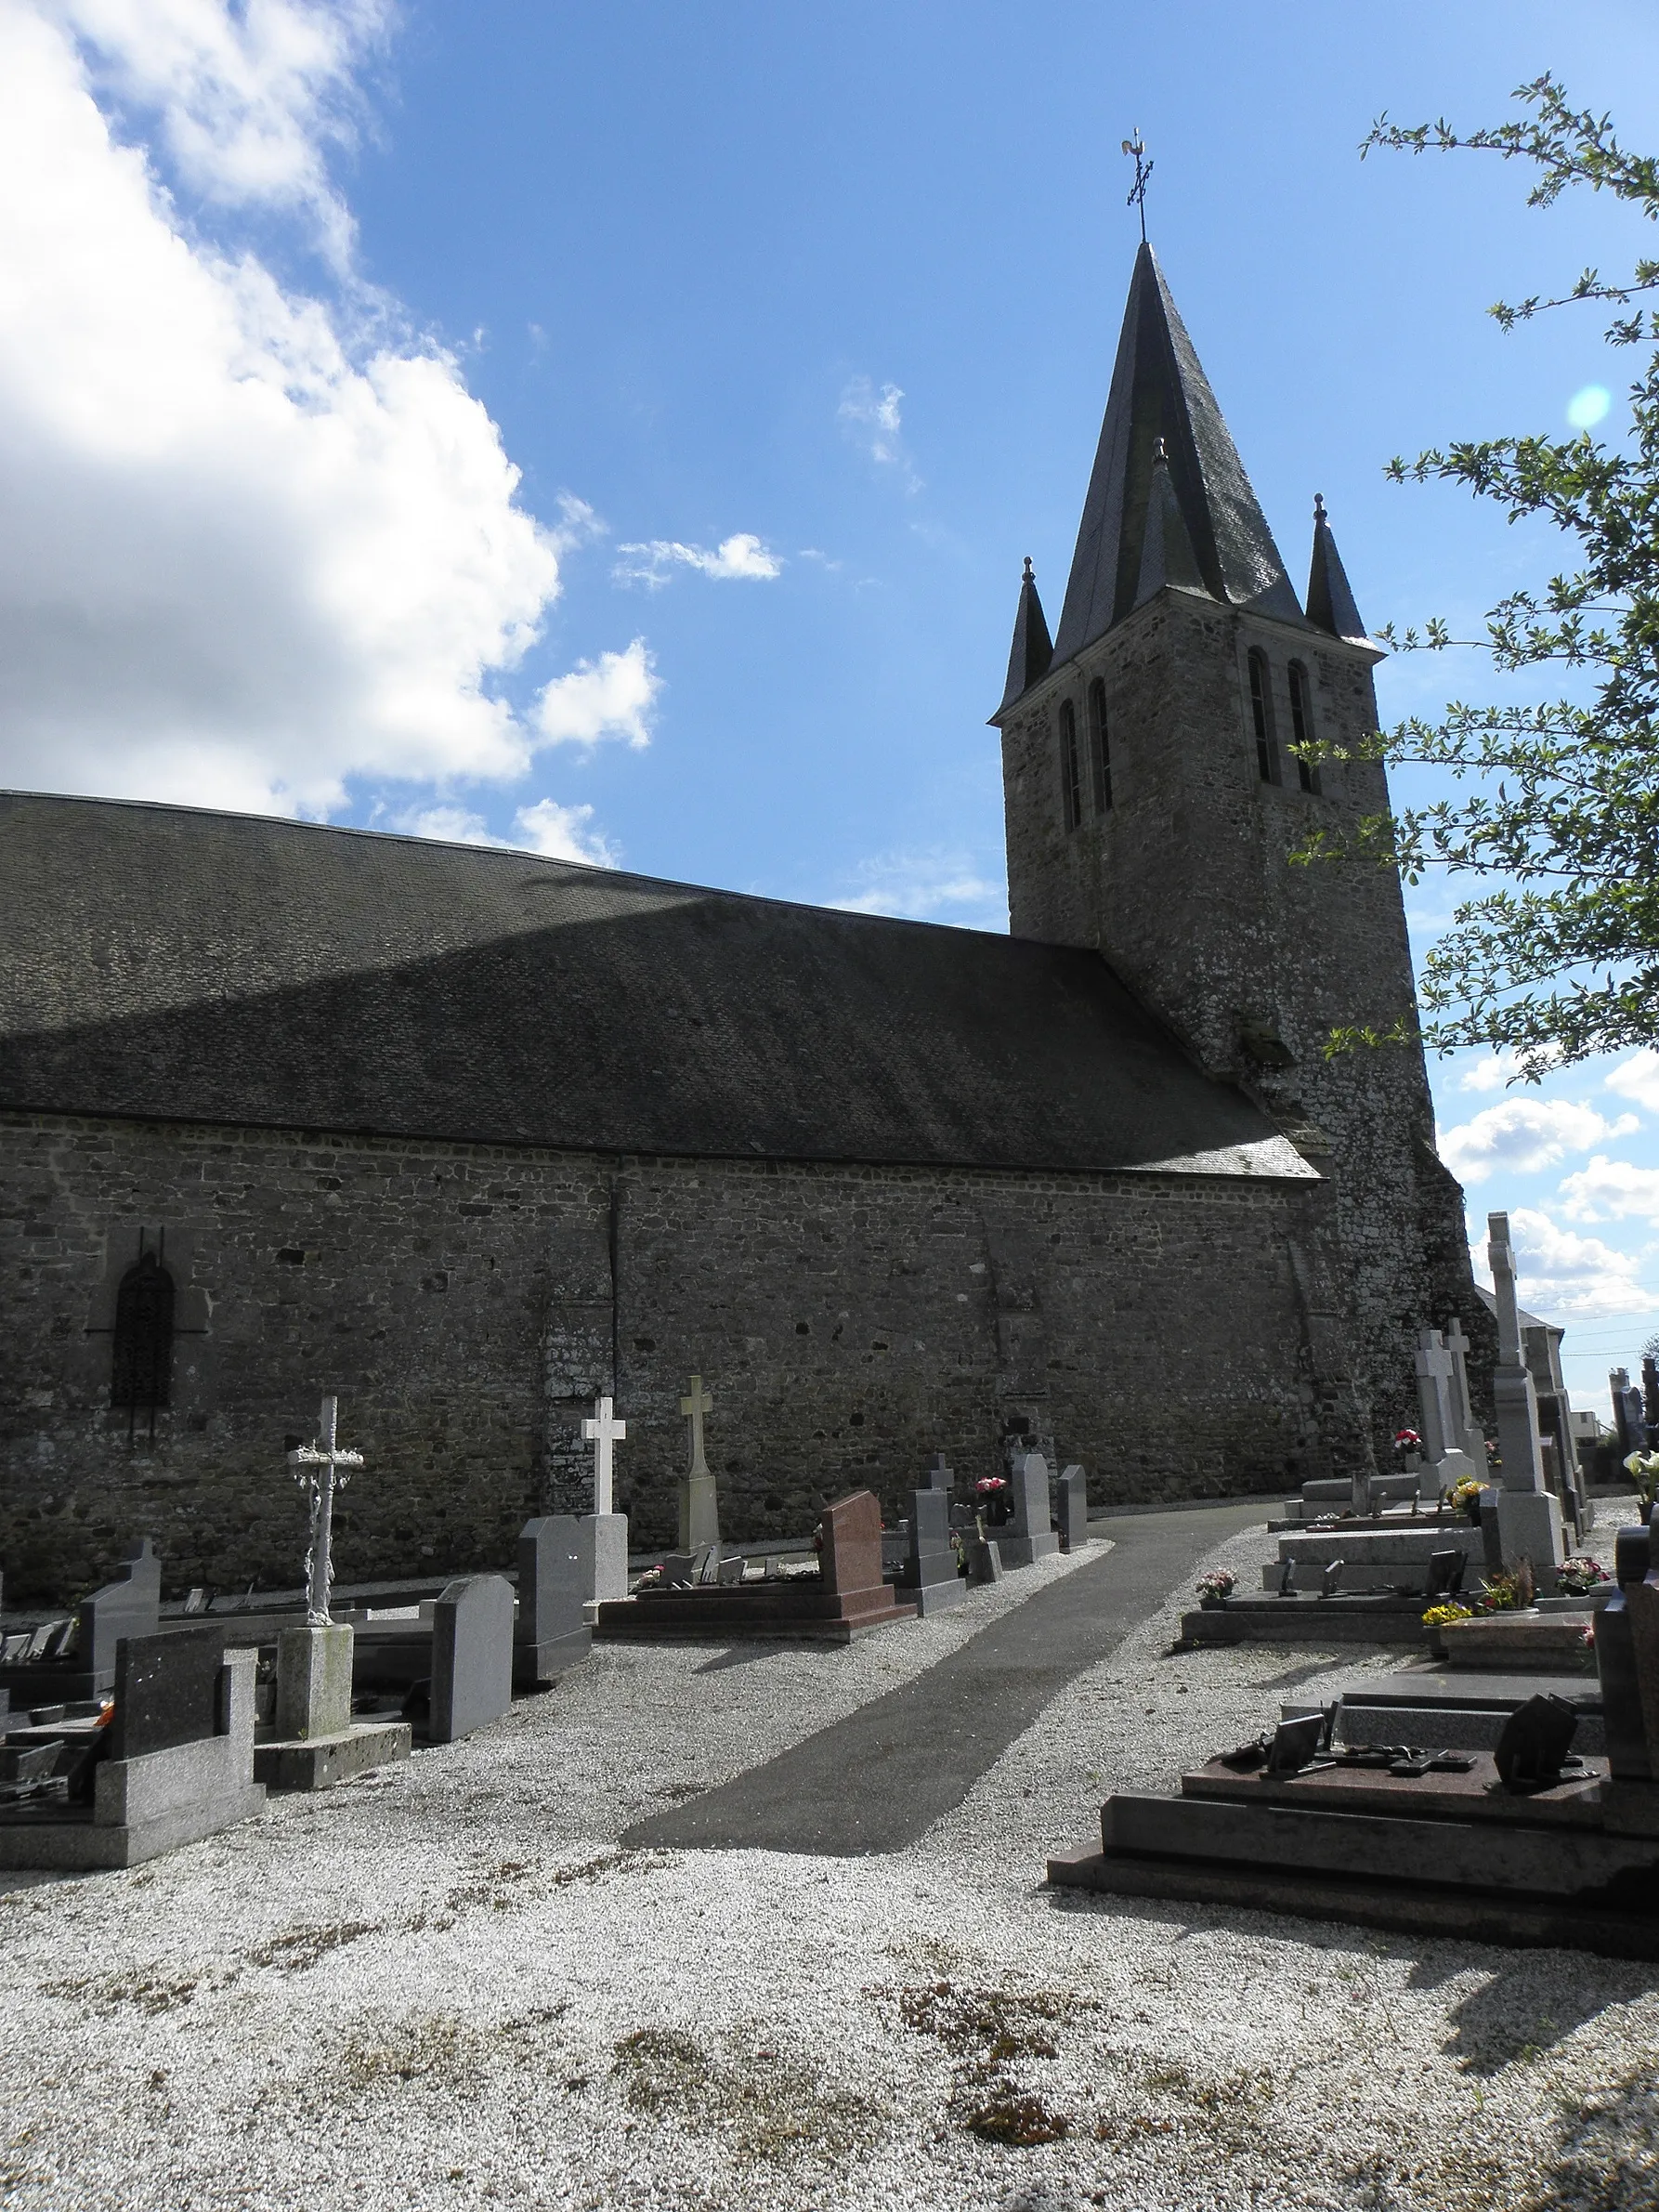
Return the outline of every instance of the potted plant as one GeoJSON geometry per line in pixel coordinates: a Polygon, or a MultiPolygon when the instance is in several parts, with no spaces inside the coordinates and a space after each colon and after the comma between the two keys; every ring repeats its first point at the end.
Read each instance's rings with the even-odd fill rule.
{"type": "Polygon", "coordinates": [[[1447,1491],[1443,1501],[1451,1511],[1462,1511],[1474,1525],[1479,1526],[1482,1502],[1487,1486],[1470,1475],[1461,1479],[1447,1491]]]}
{"type": "Polygon", "coordinates": [[[1430,1655],[1437,1659],[1444,1659],[1447,1656],[1443,1631],[1448,1624],[1457,1620],[1472,1617],[1472,1608],[1456,1601],[1437,1604],[1429,1608],[1422,1616],[1422,1623],[1427,1631],[1430,1655]]]}
{"type": "Polygon", "coordinates": [[[1012,1496],[1008,1480],[1001,1476],[994,1475],[980,1479],[975,1485],[976,1510],[989,1527],[1005,1526],[1012,1515],[1012,1496]]]}
{"type": "Polygon", "coordinates": [[[1644,1515],[1652,1512],[1655,1499],[1655,1487],[1659,1481],[1659,1452],[1645,1452],[1638,1451],[1628,1456],[1624,1462],[1625,1470],[1632,1476],[1644,1515]]]}
{"type": "Polygon", "coordinates": [[[1198,1578],[1195,1587],[1202,1609],[1222,1609],[1236,1586],[1236,1577],[1226,1569],[1209,1570],[1198,1578]]]}
{"type": "Polygon", "coordinates": [[[1587,1555],[1574,1555],[1564,1561],[1557,1575],[1557,1588],[1561,1593],[1577,1596],[1587,1595],[1599,1586],[1606,1584],[1610,1579],[1607,1570],[1597,1561],[1587,1555]]]}

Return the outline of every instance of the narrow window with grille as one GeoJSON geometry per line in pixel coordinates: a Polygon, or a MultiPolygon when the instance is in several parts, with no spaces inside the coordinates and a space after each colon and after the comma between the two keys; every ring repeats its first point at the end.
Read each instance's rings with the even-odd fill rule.
{"type": "Polygon", "coordinates": [[[1079,753],[1075,710],[1070,700],[1061,702],[1059,717],[1063,809],[1065,827],[1068,831],[1078,828],[1082,818],[1082,792],[1079,753]]]}
{"type": "MultiPolygon", "coordinates": [[[[1300,662],[1292,662],[1287,670],[1294,745],[1299,748],[1313,742],[1313,729],[1309,682],[1305,668],[1300,662]]],[[[1299,754],[1297,764],[1300,787],[1303,792],[1317,794],[1320,788],[1316,766],[1299,754]]]]}
{"type": "Polygon", "coordinates": [[[1253,648],[1248,654],[1248,673],[1251,713],[1260,777],[1262,781],[1276,784],[1279,780],[1277,751],[1274,724],[1269,670],[1265,654],[1253,648]]]}
{"type": "Polygon", "coordinates": [[[1091,683],[1089,693],[1089,724],[1091,746],[1094,808],[1097,814],[1106,812],[1112,805],[1113,800],[1104,684],[1099,677],[1091,683]]]}
{"type": "Polygon", "coordinates": [[[142,1419],[153,1437],[156,1410],[169,1405],[175,1322],[175,1285],[155,1249],[142,1249],[137,1261],[124,1275],[118,1288],[112,1342],[111,1407],[127,1412],[129,1434],[142,1419]]]}

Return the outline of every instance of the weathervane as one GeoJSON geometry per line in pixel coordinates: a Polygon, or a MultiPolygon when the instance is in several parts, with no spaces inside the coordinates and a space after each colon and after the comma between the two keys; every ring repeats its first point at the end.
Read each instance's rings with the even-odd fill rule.
{"type": "Polygon", "coordinates": [[[1146,243],[1145,196],[1148,182],[1153,172],[1154,163],[1145,159],[1145,148],[1137,126],[1132,137],[1122,141],[1122,152],[1134,158],[1135,165],[1135,181],[1125,204],[1139,207],[1142,242],[1146,243]]]}

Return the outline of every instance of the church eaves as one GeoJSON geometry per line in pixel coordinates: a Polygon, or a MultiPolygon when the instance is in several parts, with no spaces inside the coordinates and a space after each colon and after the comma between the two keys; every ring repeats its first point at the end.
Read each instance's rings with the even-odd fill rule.
{"type": "Polygon", "coordinates": [[[1053,657],[1053,647],[1035,582],[1032,561],[1026,556],[1011,650],[1005,693],[997,713],[1001,714],[1047,673],[1053,657]]]}
{"type": "Polygon", "coordinates": [[[1315,494],[1314,533],[1307,598],[1307,617],[1313,624],[1338,637],[1355,644],[1370,644],[1330,529],[1322,496],[1315,494]]]}
{"type": "Polygon", "coordinates": [[[1170,512],[1182,526],[1195,581],[1189,583],[1170,570],[1162,581],[1300,625],[1305,620],[1286,569],[1155,255],[1144,242],[1137,254],[1106,410],[1055,642],[1054,661],[1064,662],[1103,635],[1143,601],[1148,534],[1162,534],[1153,565],[1186,558],[1171,546],[1170,512]],[[1165,449],[1169,496],[1154,504],[1156,447],[1165,449]]]}

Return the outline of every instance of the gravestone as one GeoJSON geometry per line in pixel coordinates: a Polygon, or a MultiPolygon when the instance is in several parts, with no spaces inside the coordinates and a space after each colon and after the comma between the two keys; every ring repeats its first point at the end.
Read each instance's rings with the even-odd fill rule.
{"type": "Polygon", "coordinates": [[[114,1692],[114,1717],[109,1731],[109,1756],[119,1760],[139,1757],[214,1735],[219,1732],[221,1681],[224,1667],[225,1630],[216,1625],[124,1640],[118,1649],[114,1692]]]}
{"type": "Polygon", "coordinates": [[[1454,1313],[1443,1334],[1443,1342],[1453,1362],[1452,1400],[1455,1432],[1453,1439],[1470,1459],[1483,1481],[1487,1472],[1487,1456],[1483,1431],[1475,1418],[1470,1386],[1468,1362],[1470,1344],[1462,1328],[1460,1318],[1454,1313]]]}
{"type": "Polygon", "coordinates": [[[628,1587],[628,1519],[613,1511],[614,1445],[626,1437],[626,1423],[615,1417],[610,1397],[596,1397],[593,1416],[582,1422],[582,1435],[594,1448],[594,1512],[582,1518],[581,1541],[587,1599],[592,1602],[626,1597],[628,1587]]]}
{"type": "Polygon", "coordinates": [[[1484,1466],[1479,1467],[1461,1445],[1462,1422],[1457,1405],[1457,1361],[1441,1332],[1427,1329],[1420,1330],[1415,1360],[1425,1461],[1417,1482],[1421,1497],[1439,1497],[1463,1479],[1483,1479],[1484,1466]]]}
{"type": "Polygon", "coordinates": [[[79,1609],[81,1625],[75,1643],[76,1671],[86,1670],[106,1688],[113,1684],[119,1643],[124,1638],[154,1636],[159,1625],[161,1563],[149,1538],[145,1538],[128,1554],[121,1576],[85,1598],[79,1609]]]}
{"type": "Polygon", "coordinates": [[[1650,1530],[1646,1526],[1620,1530],[1615,1544],[1616,1594],[1600,1607],[1596,1617],[1594,1653],[1600,1693],[1610,1774],[1614,1781],[1647,1785],[1659,1777],[1650,1749],[1629,1602],[1632,1585],[1639,1584],[1648,1572],[1651,1550],[1650,1530]]]}
{"type": "Polygon", "coordinates": [[[948,1499],[954,1497],[955,1471],[949,1464],[942,1451],[935,1451],[924,1472],[923,1483],[926,1489],[943,1493],[948,1499]]]}
{"type": "Polygon", "coordinates": [[[1627,1369],[1620,1368],[1611,1371],[1609,1379],[1621,1469],[1623,1460],[1632,1455],[1647,1449],[1643,1419],[1642,1396],[1639,1390],[1631,1385],[1627,1369]]]}
{"type": "Polygon", "coordinates": [[[278,1638],[276,1723],[278,1738],[305,1744],[346,1733],[350,1727],[354,1635],[350,1626],[333,1623],[329,1605],[333,1581],[332,1534],[334,1494],[363,1464],[362,1454],[340,1446],[337,1438],[338,1397],[325,1394],[320,1402],[318,1443],[291,1449],[286,1458],[295,1479],[307,1494],[310,1536],[307,1561],[307,1624],[281,1630],[278,1638]]]}
{"type": "Polygon", "coordinates": [[[501,1576],[486,1575],[458,1578],[446,1586],[434,1606],[429,1710],[426,1732],[433,1744],[450,1743],[503,1716],[511,1706],[514,1655],[514,1598],[511,1585],[501,1576]]]}
{"type": "Polygon", "coordinates": [[[1071,1465],[1063,1472],[1058,1482],[1059,1525],[1059,1538],[1061,1549],[1068,1553],[1080,1548],[1089,1541],[1088,1531],[1087,1490],[1085,1471],[1080,1465],[1071,1465]]]}
{"type": "Polygon", "coordinates": [[[529,1520],[520,1534],[517,1549],[517,1605],[514,1632],[514,1686],[527,1690],[552,1682],[588,1656],[593,1637],[582,1608],[588,1595],[589,1568],[579,1519],[573,1515],[555,1515],[529,1520]]]}
{"type": "Polygon", "coordinates": [[[1496,1500],[1499,1534],[1505,1564],[1512,1566],[1524,1557],[1531,1562],[1539,1591],[1548,1594],[1554,1590],[1556,1572],[1565,1556],[1560,1503],[1546,1486],[1541,1455],[1535,1387],[1527,1367],[1521,1330],[1513,1253],[1507,1213],[1489,1214],[1488,1259],[1493,1272],[1498,1327],[1499,1364],[1493,1380],[1504,1486],[1496,1500]]]}
{"type": "Polygon", "coordinates": [[[687,1394],[680,1400],[680,1411],[688,1422],[689,1468],[679,1487],[678,1551],[682,1553],[694,1552],[720,1543],[718,1507],[715,1480],[706,1464],[703,1424],[705,1416],[713,1411],[713,1401],[699,1374],[691,1376],[687,1394]]]}
{"type": "Polygon", "coordinates": [[[968,1595],[950,1535],[948,1497],[944,1491],[929,1487],[911,1493],[908,1556],[905,1581],[907,1592],[914,1594],[920,1614],[924,1617],[959,1604],[968,1595]]]}
{"type": "Polygon", "coordinates": [[[1011,1521],[999,1531],[997,1539],[1003,1567],[1025,1566],[1058,1552],[1060,1540],[1052,1528],[1048,1463],[1040,1453],[1015,1454],[1010,1470],[1012,1496],[1011,1521]]]}

